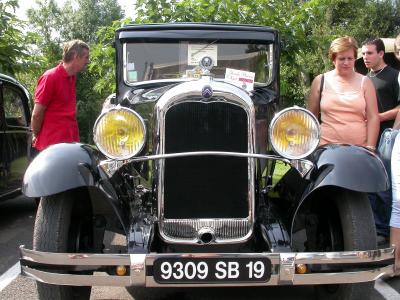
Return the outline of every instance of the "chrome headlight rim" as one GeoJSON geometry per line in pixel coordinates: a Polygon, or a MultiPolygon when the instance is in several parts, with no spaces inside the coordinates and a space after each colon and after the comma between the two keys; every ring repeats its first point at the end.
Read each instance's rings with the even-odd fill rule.
{"type": "Polygon", "coordinates": [[[118,105],[102,112],[96,120],[93,127],[93,139],[96,146],[102,154],[103,154],[107,157],[114,160],[127,160],[135,156],[142,151],[146,143],[147,137],[147,129],[144,121],[142,117],[137,112],[132,109],[118,105]],[[105,115],[115,111],[126,111],[136,116],[138,119],[143,129],[143,140],[140,146],[137,151],[125,156],[117,156],[110,154],[100,145],[99,144],[96,137],[96,129],[99,123],[105,115]]]}
{"type": "Polygon", "coordinates": [[[301,107],[295,106],[293,107],[289,107],[282,110],[277,113],[273,118],[270,124],[268,132],[269,139],[272,147],[274,151],[275,152],[285,158],[293,160],[302,159],[308,156],[312,153],[318,148],[320,141],[320,128],[318,119],[315,117],[313,113],[306,109],[301,107]],[[316,142],[308,151],[301,155],[294,156],[279,150],[274,144],[272,137],[272,132],[274,128],[276,123],[281,116],[290,111],[300,111],[308,115],[313,120],[316,125],[317,133],[316,142]]]}

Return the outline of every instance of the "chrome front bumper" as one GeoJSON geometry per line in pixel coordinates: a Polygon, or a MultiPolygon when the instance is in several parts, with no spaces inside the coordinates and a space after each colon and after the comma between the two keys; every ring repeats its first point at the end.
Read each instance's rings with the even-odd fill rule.
{"type": "Polygon", "coordinates": [[[20,246],[20,253],[21,273],[38,281],[50,284],[78,286],[135,286],[158,287],[187,286],[261,286],[294,285],[334,284],[347,283],[355,283],[373,281],[384,276],[391,276],[394,272],[394,248],[365,251],[288,253],[203,253],[169,254],[104,254],[74,253],[54,253],[34,251],[20,246]],[[232,257],[232,256],[249,258],[260,257],[267,257],[272,263],[270,280],[264,282],[248,283],[240,283],[236,282],[228,283],[215,282],[199,283],[160,284],[155,281],[151,273],[153,265],[155,259],[163,257],[202,258],[202,259],[232,257]],[[109,275],[105,273],[96,272],[92,275],[71,274],[61,271],[72,267],[70,266],[86,268],[99,266],[106,267],[126,266],[130,268],[130,276],[109,275]],[[329,273],[325,271],[302,274],[296,274],[295,268],[297,264],[314,265],[332,265],[350,266],[358,271],[352,271],[329,273]],[[57,270],[52,272],[48,269],[57,270]]]}

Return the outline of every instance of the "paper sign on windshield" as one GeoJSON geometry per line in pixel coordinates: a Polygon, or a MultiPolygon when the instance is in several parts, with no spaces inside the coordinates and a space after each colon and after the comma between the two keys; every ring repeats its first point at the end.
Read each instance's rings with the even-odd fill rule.
{"type": "Polygon", "coordinates": [[[217,53],[218,47],[217,45],[203,44],[188,44],[188,65],[194,66],[198,66],[201,59],[206,56],[210,57],[213,60],[214,66],[217,66],[217,53]]]}
{"type": "Polygon", "coordinates": [[[254,89],[254,85],[255,73],[241,70],[226,68],[225,79],[225,80],[242,88],[248,91],[252,91],[254,89]]]}

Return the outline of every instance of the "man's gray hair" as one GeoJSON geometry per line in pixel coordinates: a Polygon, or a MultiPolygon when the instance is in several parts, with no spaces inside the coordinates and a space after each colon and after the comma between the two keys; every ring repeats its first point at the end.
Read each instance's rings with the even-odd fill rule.
{"type": "Polygon", "coordinates": [[[72,40],[65,43],[63,49],[63,53],[62,58],[63,62],[68,62],[72,60],[76,53],[81,58],[84,54],[85,50],[89,51],[89,46],[84,42],[82,40],[76,39],[77,40],[72,40]]]}

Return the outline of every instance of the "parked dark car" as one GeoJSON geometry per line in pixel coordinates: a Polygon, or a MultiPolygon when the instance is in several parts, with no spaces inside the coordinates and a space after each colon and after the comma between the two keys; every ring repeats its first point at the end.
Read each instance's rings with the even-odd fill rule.
{"type": "Polygon", "coordinates": [[[78,296],[89,298],[91,285],[163,287],[314,285],[320,299],[368,299],[375,279],[393,273],[394,248],[377,249],[375,228],[367,193],[388,189],[388,178],[381,160],[372,152],[364,148],[350,145],[330,145],[319,147],[319,121],[307,110],[297,107],[288,108],[278,112],[280,106],[279,83],[279,33],[270,27],[245,25],[176,23],[172,24],[130,25],[117,30],[115,37],[117,93],[108,98],[93,130],[96,147],[79,143],[54,145],[41,152],[29,166],[24,179],[24,193],[31,197],[41,197],[36,220],[32,250],[21,247],[22,273],[37,280],[39,299],[67,299],[78,296]],[[105,229],[126,236],[126,246],[121,253],[102,253],[105,229]]]}
{"type": "Polygon", "coordinates": [[[29,93],[26,88],[13,78],[0,73],[0,201],[6,200],[14,197],[21,193],[22,180],[29,162],[31,146],[30,142],[31,138],[29,127],[30,121],[30,109],[29,105],[30,97],[29,93]]]}

